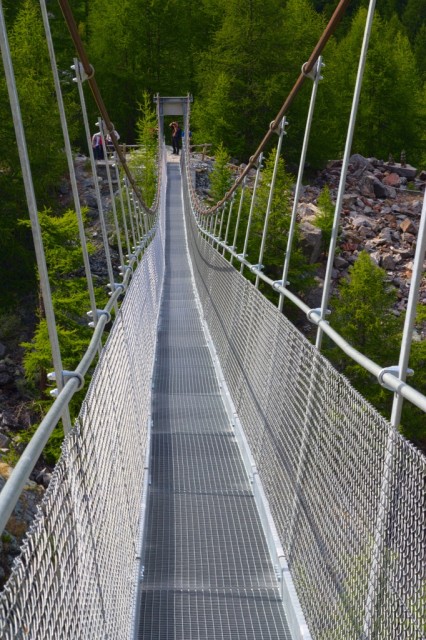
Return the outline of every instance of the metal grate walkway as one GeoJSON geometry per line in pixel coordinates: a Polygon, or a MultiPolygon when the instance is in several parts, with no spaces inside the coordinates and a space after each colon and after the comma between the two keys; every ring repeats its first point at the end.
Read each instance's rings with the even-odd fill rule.
{"type": "Polygon", "coordinates": [[[143,562],[144,568],[138,638],[145,640],[263,640],[291,640],[279,596],[278,587],[248,479],[244,469],[236,440],[226,414],[196,303],[186,247],[182,206],[179,164],[169,164],[167,196],[166,274],[159,327],[157,354],[154,376],[151,478],[148,502],[148,525],[143,562]]]}

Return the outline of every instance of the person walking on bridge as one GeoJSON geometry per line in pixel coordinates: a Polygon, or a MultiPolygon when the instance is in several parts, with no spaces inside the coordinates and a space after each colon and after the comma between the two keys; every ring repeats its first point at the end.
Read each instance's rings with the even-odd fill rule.
{"type": "Polygon", "coordinates": [[[172,146],[173,150],[172,153],[178,155],[179,155],[180,142],[181,136],[181,130],[178,122],[173,122],[170,124],[172,135],[172,146]]]}

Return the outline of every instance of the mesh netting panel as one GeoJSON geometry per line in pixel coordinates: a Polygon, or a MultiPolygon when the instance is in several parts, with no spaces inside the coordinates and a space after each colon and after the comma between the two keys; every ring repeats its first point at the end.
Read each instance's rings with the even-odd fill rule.
{"type": "Polygon", "coordinates": [[[164,221],[161,215],[156,236],[144,255],[134,275],[95,371],[76,426],[63,445],[63,452],[37,516],[28,535],[20,557],[15,563],[12,574],[0,598],[0,637],[5,640],[79,638],[98,640],[102,638],[127,639],[130,633],[135,596],[140,514],[144,464],[146,458],[151,381],[160,293],[164,267],[164,221]]]}
{"type": "Polygon", "coordinates": [[[425,492],[426,460],[381,417],[261,293],[236,270],[199,233],[185,192],[188,235],[196,282],[204,313],[231,394],[257,465],[310,631],[315,640],[347,640],[365,638],[381,640],[420,640],[426,638],[425,535],[426,525],[425,492]]]}

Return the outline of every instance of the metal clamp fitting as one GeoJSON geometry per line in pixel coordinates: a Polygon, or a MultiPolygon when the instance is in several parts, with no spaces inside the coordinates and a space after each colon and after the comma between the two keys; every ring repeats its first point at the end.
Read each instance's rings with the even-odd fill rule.
{"type": "Polygon", "coordinates": [[[246,253],[240,253],[242,254],[237,254],[236,257],[241,263],[246,258],[248,254],[246,253]]]}
{"type": "Polygon", "coordinates": [[[252,265],[250,268],[250,271],[254,273],[257,272],[261,271],[264,269],[264,265],[259,263],[259,264],[252,265]]]}
{"type": "MultiPolygon", "coordinates": [[[[321,308],[313,308],[308,311],[306,315],[309,321],[315,324],[319,324],[319,323],[321,319],[321,308]]],[[[327,309],[325,311],[325,315],[329,315],[331,314],[331,310],[327,309]]]]}
{"type": "MultiPolygon", "coordinates": [[[[272,283],[272,287],[277,290],[281,287],[282,287],[284,286],[282,278],[281,280],[277,280],[272,283]]],[[[286,286],[289,286],[290,282],[288,281],[286,281],[286,286]]]]}
{"type": "Polygon", "coordinates": [[[76,82],[79,80],[82,82],[92,79],[94,77],[95,71],[93,65],[89,64],[91,70],[90,74],[87,74],[81,62],[79,60],[77,64],[78,65],[73,65],[72,64],[71,69],[77,72],[75,73],[78,74],[78,79],[77,78],[73,78],[73,81],[76,82]]]}
{"type": "MultiPolygon", "coordinates": [[[[111,315],[108,311],[96,309],[96,318],[99,319],[102,315],[106,316],[107,320],[106,319],[106,324],[111,321],[111,315]]],[[[88,317],[93,318],[93,312],[88,310],[87,315],[88,317]]],[[[90,326],[92,329],[95,325],[94,321],[92,321],[88,323],[89,328],[90,326]]]]}
{"type": "Polygon", "coordinates": [[[124,294],[126,287],[123,283],[108,283],[107,287],[110,289],[111,289],[110,295],[114,294],[112,293],[120,289],[122,294],[123,292],[124,294]]]}
{"type": "MultiPolygon", "coordinates": [[[[74,371],[63,370],[61,373],[62,377],[62,385],[64,386],[69,379],[73,378],[77,378],[79,382],[77,389],[77,391],[81,390],[84,386],[84,376],[78,372],[74,371]]],[[[46,375],[49,381],[56,381],[56,376],[55,372],[50,372],[46,375]]],[[[53,389],[49,392],[52,396],[57,397],[59,393],[58,389],[53,389]]]]}
{"type": "MultiPolygon", "coordinates": [[[[395,392],[395,389],[389,385],[383,380],[383,376],[388,373],[392,375],[396,378],[402,383],[404,382],[400,378],[400,370],[399,366],[395,365],[395,366],[386,367],[380,370],[377,377],[380,385],[384,388],[391,391],[395,392]]],[[[406,373],[407,377],[413,375],[414,370],[407,368],[406,373]]]]}
{"type": "MultiPolygon", "coordinates": [[[[304,76],[309,78],[315,81],[317,76],[320,72],[321,68],[325,66],[325,65],[322,61],[321,55],[317,61],[317,62],[307,74],[306,70],[306,66],[309,62],[305,62],[302,66],[301,71],[304,76]]],[[[319,76],[319,80],[321,80],[324,78],[321,76],[319,76]]]]}

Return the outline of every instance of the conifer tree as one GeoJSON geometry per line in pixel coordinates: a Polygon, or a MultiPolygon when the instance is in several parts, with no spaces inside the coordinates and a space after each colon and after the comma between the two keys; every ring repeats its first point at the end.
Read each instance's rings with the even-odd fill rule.
{"type": "MultiPolygon", "coordinates": [[[[343,336],[351,345],[371,359],[384,367],[394,364],[398,358],[398,347],[401,329],[401,322],[392,312],[392,306],[396,299],[396,290],[387,282],[386,272],[374,264],[367,251],[362,251],[353,266],[349,267],[349,279],[344,279],[340,282],[337,293],[330,301],[331,312],[330,325],[343,336]]],[[[378,408],[390,412],[391,398],[371,375],[354,362],[335,346],[326,352],[339,369],[348,376],[358,390],[378,408]]]]}

